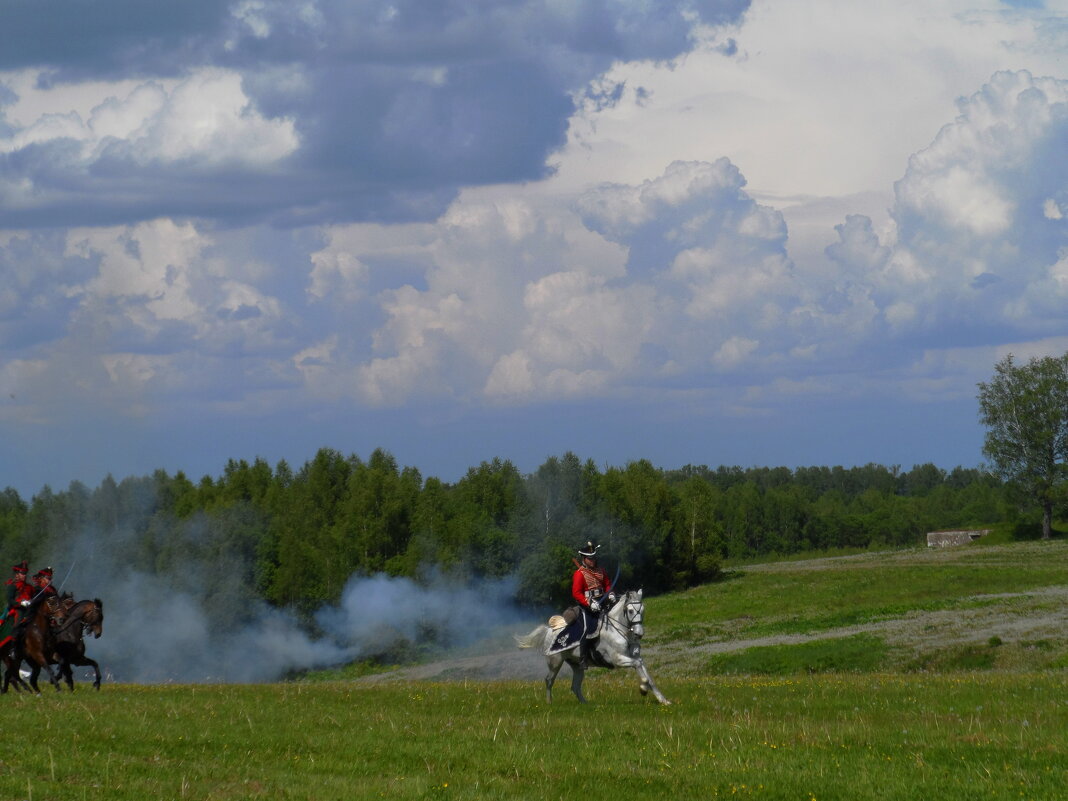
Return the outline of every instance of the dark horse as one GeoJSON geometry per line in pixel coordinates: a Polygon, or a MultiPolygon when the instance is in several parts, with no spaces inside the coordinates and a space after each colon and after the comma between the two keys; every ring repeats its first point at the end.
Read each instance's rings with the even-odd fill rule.
{"type": "Polygon", "coordinates": [[[55,642],[55,652],[51,661],[58,664],[62,677],[72,692],[74,688],[73,676],[71,666],[91,666],[95,672],[93,687],[99,690],[101,681],[100,664],[85,655],[84,635],[91,632],[95,638],[101,637],[104,615],[100,599],[78,601],[67,609],[65,619],[53,631],[55,642]]]}
{"type": "Polygon", "coordinates": [[[63,613],[62,606],[58,598],[42,598],[33,602],[27,610],[25,623],[20,625],[15,641],[12,659],[5,672],[4,681],[0,692],[6,693],[13,681],[19,680],[19,668],[23,660],[28,661],[31,666],[30,685],[34,692],[40,692],[37,682],[41,669],[45,669],[51,684],[60,691],[59,680],[49,664],[54,663],[55,639],[51,622],[52,618],[63,613]]]}

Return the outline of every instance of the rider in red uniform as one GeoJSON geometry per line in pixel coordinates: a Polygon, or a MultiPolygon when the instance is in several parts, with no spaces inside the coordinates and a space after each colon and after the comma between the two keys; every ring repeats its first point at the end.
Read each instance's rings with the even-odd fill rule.
{"type": "Polygon", "coordinates": [[[600,611],[615,601],[615,595],[611,591],[611,583],[605,571],[598,566],[596,553],[600,546],[588,542],[578,552],[582,560],[572,577],[572,595],[577,604],[567,609],[563,614],[564,622],[569,624],[576,620],[584,610],[587,617],[586,635],[582,639],[580,662],[583,668],[587,666],[590,646],[588,638],[596,636],[600,611]]]}
{"type": "Polygon", "coordinates": [[[32,599],[46,599],[50,597],[56,597],[58,594],[55,588],[51,583],[53,575],[52,567],[45,567],[40,570],[34,575],[33,580],[37,588],[32,599]]]}
{"type": "Polygon", "coordinates": [[[605,570],[598,566],[596,553],[600,546],[596,546],[591,542],[587,542],[584,548],[578,551],[583,560],[573,575],[572,586],[572,595],[577,602],[595,614],[599,613],[606,597],[609,602],[613,602],[615,598],[611,591],[611,583],[605,570]]]}
{"type": "Polygon", "coordinates": [[[13,578],[7,581],[7,605],[3,619],[0,623],[0,648],[4,647],[13,637],[13,630],[22,617],[22,608],[29,603],[35,592],[35,588],[25,580],[28,569],[28,565],[25,560],[13,567],[13,578]]]}

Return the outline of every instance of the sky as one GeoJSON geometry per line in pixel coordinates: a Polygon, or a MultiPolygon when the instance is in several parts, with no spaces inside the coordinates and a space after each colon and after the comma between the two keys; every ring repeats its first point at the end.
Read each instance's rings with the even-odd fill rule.
{"type": "Polygon", "coordinates": [[[1009,352],[1021,359],[1068,351],[1068,2],[771,0],[192,0],[166,8],[129,0],[73,0],[55,14],[35,0],[8,0],[0,11],[0,481],[28,498],[40,490],[154,472],[220,475],[228,458],[304,464],[321,446],[366,457],[379,446],[424,473],[453,482],[484,459],[510,459],[525,472],[568,450],[606,466],[644,458],[658,465],[979,465],[983,458],[975,388],[1009,352]]]}

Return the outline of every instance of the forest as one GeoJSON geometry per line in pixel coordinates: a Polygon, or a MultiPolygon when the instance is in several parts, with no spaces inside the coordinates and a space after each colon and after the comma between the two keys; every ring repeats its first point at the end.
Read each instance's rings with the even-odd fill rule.
{"type": "Polygon", "coordinates": [[[106,479],[94,490],[76,481],[58,493],[47,486],[27,502],[11,487],[0,493],[0,547],[8,563],[55,564],[58,584],[65,565],[80,560],[79,573],[97,573],[106,565],[157,579],[159,584],[234,603],[262,602],[306,613],[338,600],[350,576],[382,574],[424,580],[442,576],[462,582],[514,576],[516,602],[531,606],[558,604],[566,600],[575,549],[589,538],[602,544],[602,563],[628,585],[659,591],[679,589],[717,579],[726,560],[818,550],[923,544],[927,530],[1028,521],[1034,516],[1007,484],[985,469],[957,467],[949,472],[929,463],[904,471],[897,466],[758,468],[691,466],[666,471],[644,460],[603,468],[570,452],[546,460],[534,473],[523,474],[508,460],[494,459],[471,468],[455,484],[424,476],[414,467],[400,467],[390,453],[379,448],[366,459],[325,448],[295,471],[285,462],[230,460],[219,477],[205,476],[195,483],[182,473],[106,479]]]}

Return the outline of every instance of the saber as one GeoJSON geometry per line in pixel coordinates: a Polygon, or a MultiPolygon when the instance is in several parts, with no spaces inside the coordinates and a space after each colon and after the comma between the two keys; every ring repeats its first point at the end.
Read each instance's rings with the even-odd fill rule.
{"type": "Polygon", "coordinates": [[[78,560],[75,560],[70,567],[67,572],[62,581],[57,589],[57,594],[62,591],[63,587],[64,586],[78,560]]]}

